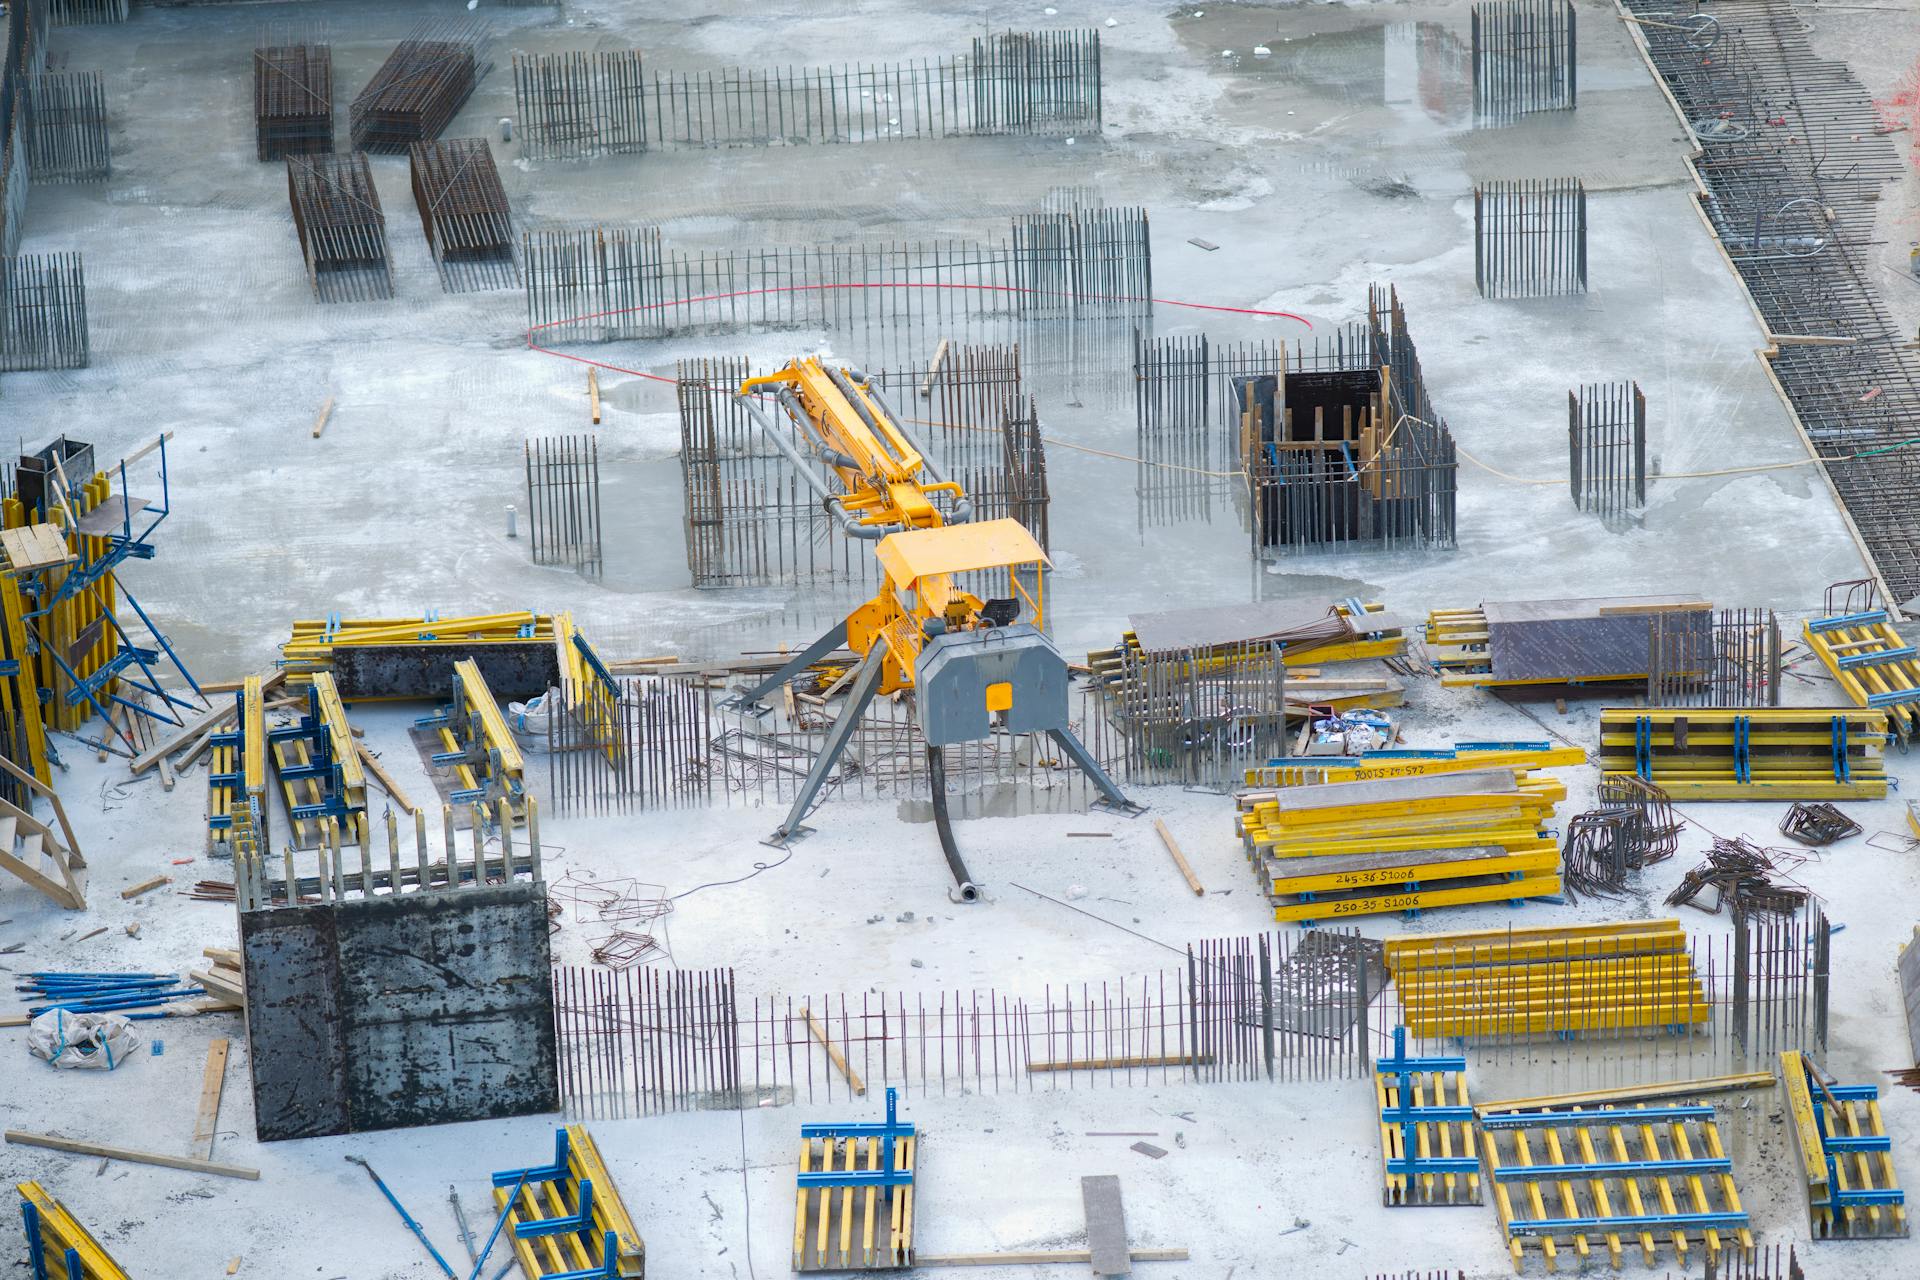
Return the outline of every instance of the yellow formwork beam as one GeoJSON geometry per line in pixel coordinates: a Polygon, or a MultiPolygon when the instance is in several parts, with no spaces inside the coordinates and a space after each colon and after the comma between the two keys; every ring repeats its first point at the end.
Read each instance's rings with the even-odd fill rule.
{"type": "Polygon", "coordinates": [[[313,678],[321,722],[328,736],[332,756],[338,769],[345,802],[349,809],[364,809],[366,778],[345,707],[331,673],[319,671],[313,678]]]}
{"type": "Polygon", "coordinates": [[[1555,895],[1562,889],[1558,874],[1503,881],[1495,884],[1323,900],[1312,902],[1275,905],[1274,920],[1284,922],[1345,918],[1474,903],[1503,901],[1555,895]]]}
{"type": "Polygon", "coordinates": [[[245,795],[264,806],[266,802],[267,775],[266,752],[267,737],[266,733],[262,677],[251,674],[244,680],[240,713],[242,791],[245,795]]]}
{"type": "MultiPolygon", "coordinates": [[[[1587,753],[1579,747],[1559,747],[1540,750],[1522,749],[1475,750],[1460,747],[1453,756],[1421,758],[1389,755],[1358,758],[1356,763],[1314,765],[1310,758],[1247,769],[1245,780],[1248,785],[1281,787],[1451,773],[1495,767],[1513,767],[1516,772],[1587,763],[1587,753]]],[[[1564,798],[1564,786],[1551,779],[1541,779],[1542,783],[1559,786],[1560,798],[1564,798]]]]}
{"type": "Polygon", "coordinates": [[[1559,870],[1559,851],[1550,841],[1533,852],[1451,862],[1417,863],[1394,867],[1291,875],[1276,867],[1270,876],[1271,893],[1277,895],[1297,895],[1302,893],[1368,889],[1497,874],[1530,874],[1559,870]]]}
{"type": "Polygon", "coordinates": [[[50,1280],[129,1280],[128,1274],[67,1208],[35,1181],[16,1183],[16,1190],[24,1203],[32,1205],[39,1219],[39,1243],[44,1255],[50,1280]],[[65,1264],[65,1254],[70,1248],[76,1252],[80,1265],[79,1273],[69,1274],[65,1264]]]}
{"type": "MultiPolygon", "coordinates": [[[[566,1126],[568,1137],[568,1166],[565,1178],[522,1188],[501,1235],[510,1240],[524,1275],[535,1280],[548,1274],[599,1267],[606,1231],[616,1232],[616,1274],[621,1277],[642,1277],[645,1270],[645,1245],[586,1126],[575,1124],[566,1126]],[[513,1228],[521,1223],[572,1215],[578,1210],[579,1184],[590,1179],[594,1198],[591,1229],[563,1235],[519,1238],[513,1228]]],[[[495,1211],[505,1210],[512,1188],[494,1188],[495,1211]]]]}

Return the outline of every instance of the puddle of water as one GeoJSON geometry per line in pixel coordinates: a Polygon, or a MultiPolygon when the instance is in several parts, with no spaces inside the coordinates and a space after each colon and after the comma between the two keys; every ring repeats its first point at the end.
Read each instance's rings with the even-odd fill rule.
{"type": "Polygon", "coordinates": [[[1384,104],[1403,116],[1419,118],[1451,127],[1471,124],[1471,50],[1458,34],[1436,22],[1403,22],[1369,25],[1340,31],[1284,36],[1272,30],[1270,17],[1251,26],[1248,12],[1230,9],[1179,22],[1180,34],[1197,49],[1210,50],[1211,64],[1238,78],[1283,80],[1305,86],[1351,106],[1384,104]]]}

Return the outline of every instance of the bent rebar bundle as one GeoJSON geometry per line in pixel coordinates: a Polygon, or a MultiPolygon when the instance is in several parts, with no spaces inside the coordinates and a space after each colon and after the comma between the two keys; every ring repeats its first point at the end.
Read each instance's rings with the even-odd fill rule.
{"type": "Polygon", "coordinates": [[[530,158],[563,158],[670,148],[853,142],[906,138],[1099,132],[1102,120],[1099,33],[1093,30],[998,33],[974,39],[971,54],[897,63],[759,71],[739,67],[706,72],[646,72],[639,49],[514,56],[515,104],[523,153],[530,158]]]}
{"type": "Polygon", "coordinates": [[[0,372],[86,367],[90,358],[83,262],[79,252],[0,258],[0,372]]]}

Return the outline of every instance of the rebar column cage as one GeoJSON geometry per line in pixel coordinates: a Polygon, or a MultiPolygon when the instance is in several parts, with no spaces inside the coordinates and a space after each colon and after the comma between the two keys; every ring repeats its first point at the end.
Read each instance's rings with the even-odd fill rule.
{"type": "Polygon", "coordinates": [[[1429,400],[1397,291],[1372,287],[1365,326],[1330,343],[1284,349],[1277,373],[1233,378],[1233,403],[1238,417],[1240,454],[1250,496],[1250,528],[1254,555],[1359,544],[1383,548],[1454,546],[1456,450],[1450,433],[1429,400]]]}
{"type": "Polygon", "coordinates": [[[1569,394],[1569,480],[1574,504],[1583,510],[1611,518],[1629,509],[1646,505],[1646,399],[1635,381],[1585,385],[1569,394]]]}
{"type": "Polygon", "coordinates": [[[122,23],[128,20],[131,0],[51,0],[49,11],[53,25],[60,26],[122,23]]]}
{"type": "Polygon", "coordinates": [[[1646,697],[1650,706],[1744,707],[1781,705],[1782,646],[1779,620],[1772,609],[1742,609],[1649,614],[1650,667],[1646,697]]]}
{"type": "Polygon", "coordinates": [[[589,435],[530,439],[524,442],[529,542],[533,563],[571,565],[590,578],[602,575],[600,479],[597,437],[589,435]]]}
{"type": "Polygon", "coordinates": [[[1495,0],[1473,5],[1470,28],[1475,122],[1487,125],[1509,124],[1525,113],[1575,108],[1577,93],[1577,30],[1573,0],[1495,0]]]}
{"type": "Polygon", "coordinates": [[[111,159],[104,80],[100,72],[39,73],[28,79],[21,97],[27,148],[27,166],[31,181],[44,183],[104,181],[111,175],[111,159]]]}
{"type": "Polygon", "coordinates": [[[0,372],[84,368],[91,360],[84,269],[80,253],[0,257],[0,372]]]}
{"type": "Polygon", "coordinates": [[[1247,769],[1287,754],[1287,707],[1281,645],[1256,641],[1220,646],[1148,652],[1129,645],[1121,646],[1119,672],[1100,685],[1098,701],[1089,698],[1083,726],[1089,748],[1115,776],[1136,784],[1176,784],[1226,788],[1244,783],[1247,769]]]}
{"type": "Polygon", "coordinates": [[[1474,187],[1475,278],[1481,296],[1491,299],[1528,298],[1579,294],[1587,291],[1587,221],[1586,196],[1582,180],[1570,178],[1484,183],[1474,187]]]}

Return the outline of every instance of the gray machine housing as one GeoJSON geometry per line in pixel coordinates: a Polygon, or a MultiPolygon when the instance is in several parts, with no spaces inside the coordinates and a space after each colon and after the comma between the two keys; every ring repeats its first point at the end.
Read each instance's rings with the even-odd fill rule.
{"type": "Polygon", "coordinates": [[[914,678],[918,718],[926,742],[933,747],[978,741],[991,736],[993,714],[987,707],[988,687],[1002,682],[1011,685],[1011,704],[1003,713],[1007,731],[1018,734],[1056,732],[1068,728],[1068,669],[1066,661],[1046,636],[1028,623],[943,633],[928,638],[917,659],[914,678]]]}

